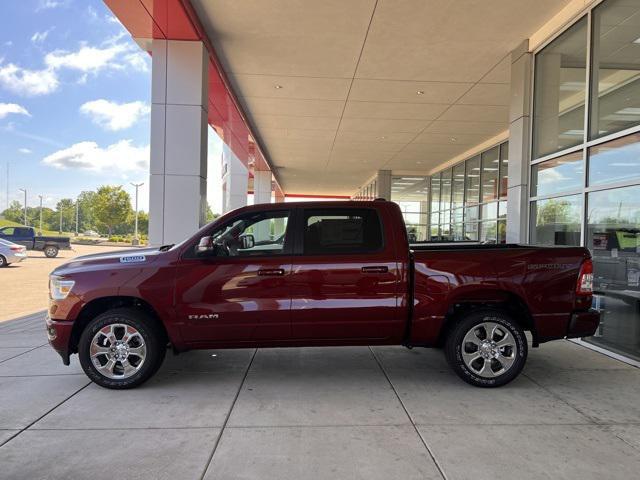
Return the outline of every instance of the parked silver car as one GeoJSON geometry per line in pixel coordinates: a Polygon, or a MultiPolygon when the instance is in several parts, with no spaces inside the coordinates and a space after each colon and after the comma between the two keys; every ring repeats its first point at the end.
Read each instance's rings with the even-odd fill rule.
{"type": "Polygon", "coordinates": [[[23,261],[27,256],[26,247],[14,243],[0,238],[0,267],[4,267],[12,263],[17,263],[23,261]]]}

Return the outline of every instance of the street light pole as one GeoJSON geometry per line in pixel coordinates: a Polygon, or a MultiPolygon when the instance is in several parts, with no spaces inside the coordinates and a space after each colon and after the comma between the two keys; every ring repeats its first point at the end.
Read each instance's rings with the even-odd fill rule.
{"type": "Polygon", "coordinates": [[[144,183],[134,184],[136,183],[131,183],[131,185],[135,187],[135,224],[134,237],[132,243],[134,245],[139,245],[138,232],[138,190],[140,186],[144,185],[144,183]]]}
{"type": "Polygon", "coordinates": [[[43,197],[42,195],[38,195],[40,201],[39,222],[39,227],[40,235],[42,235],[42,231],[43,211],[43,197]]]}
{"type": "Polygon", "coordinates": [[[76,210],[75,229],[75,234],[76,238],[78,236],[79,224],[79,201],[80,200],[76,199],[76,210]]]}
{"type": "Polygon", "coordinates": [[[18,189],[23,192],[24,192],[24,225],[27,226],[28,226],[27,217],[27,190],[25,189],[18,189]]]}
{"type": "Polygon", "coordinates": [[[59,203],[60,216],[59,219],[59,232],[61,235],[62,231],[63,220],[62,211],[62,207],[59,203]]]}

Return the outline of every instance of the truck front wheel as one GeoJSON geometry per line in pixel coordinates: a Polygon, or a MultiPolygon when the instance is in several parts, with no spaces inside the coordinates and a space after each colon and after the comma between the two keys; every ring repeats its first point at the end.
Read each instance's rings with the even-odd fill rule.
{"type": "Polygon", "coordinates": [[[46,257],[51,258],[56,258],[59,252],[58,246],[50,245],[49,246],[45,246],[44,251],[46,257]]]}
{"type": "Polygon", "coordinates": [[[166,341],[156,321],[143,311],[131,308],[121,308],[108,311],[98,316],[89,323],[82,333],[78,345],[79,360],[84,371],[92,381],[103,387],[113,389],[126,389],[135,387],[145,382],[156,372],[163,362],[166,351],[166,341]]]}
{"type": "Polygon", "coordinates": [[[525,364],[528,352],[527,340],[523,329],[506,313],[498,309],[483,309],[465,315],[449,334],[445,347],[445,354],[448,362],[458,376],[471,385],[482,387],[498,387],[508,383],[518,376],[525,364]]]}

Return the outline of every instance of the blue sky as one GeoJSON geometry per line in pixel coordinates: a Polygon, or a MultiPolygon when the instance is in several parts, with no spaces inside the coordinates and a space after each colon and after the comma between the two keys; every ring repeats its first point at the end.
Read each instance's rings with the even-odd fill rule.
{"type": "MultiPolygon", "coordinates": [[[[101,0],[24,0],[0,2],[0,11],[3,27],[0,31],[0,210],[6,207],[6,163],[10,165],[9,200],[22,200],[23,194],[18,189],[27,187],[30,205],[37,205],[39,194],[44,196],[46,205],[53,206],[61,197],[73,198],[83,190],[93,189],[103,184],[123,185],[131,192],[130,182],[146,183],[141,191],[140,208],[148,210],[149,119],[151,84],[151,61],[149,55],[140,49],[101,0]]],[[[209,200],[215,210],[219,211],[219,174],[220,140],[210,131],[209,200]]]]}

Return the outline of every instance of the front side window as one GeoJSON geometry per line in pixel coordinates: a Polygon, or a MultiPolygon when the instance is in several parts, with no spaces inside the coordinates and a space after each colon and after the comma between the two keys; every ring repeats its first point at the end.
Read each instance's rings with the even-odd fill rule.
{"type": "Polygon", "coordinates": [[[383,240],[381,224],[376,211],[372,209],[348,209],[333,208],[329,209],[315,209],[305,211],[304,220],[304,254],[360,253],[373,252],[381,249],[383,245],[383,240]]]}
{"type": "Polygon", "coordinates": [[[289,212],[284,210],[275,212],[261,212],[243,216],[236,219],[214,231],[211,236],[216,256],[224,256],[235,257],[239,256],[280,255],[285,253],[285,243],[289,212]]]}

